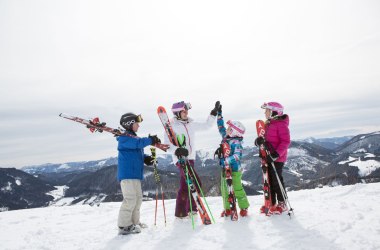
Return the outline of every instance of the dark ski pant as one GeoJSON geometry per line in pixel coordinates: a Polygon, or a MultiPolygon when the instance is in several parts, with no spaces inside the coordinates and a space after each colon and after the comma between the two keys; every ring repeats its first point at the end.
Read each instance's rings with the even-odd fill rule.
{"type": "MultiPolygon", "coordinates": [[[[274,205],[277,203],[277,199],[280,203],[284,201],[284,198],[282,194],[278,180],[271,164],[269,164],[268,168],[270,183],[270,188],[272,201],[272,205],[274,205]]],[[[279,178],[281,182],[284,189],[285,191],[285,188],[282,173],[283,168],[284,164],[283,162],[274,162],[275,167],[279,178]]]]}
{"type": "MultiPolygon", "coordinates": [[[[190,211],[190,202],[189,198],[188,185],[186,181],[186,175],[181,167],[178,162],[176,166],[180,168],[180,184],[179,189],[177,195],[176,201],[175,216],[178,217],[186,217],[190,211]]],[[[200,179],[194,169],[194,160],[189,160],[189,173],[193,174],[190,168],[191,167],[194,171],[195,175],[198,181],[199,185],[201,185],[200,179]]],[[[194,200],[191,195],[191,192],[190,194],[191,198],[191,202],[192,212],[197,211],[197,207],[194,200]]],[[[198,191],[198,186],[196,182],[194,184],[198,191]]]]}

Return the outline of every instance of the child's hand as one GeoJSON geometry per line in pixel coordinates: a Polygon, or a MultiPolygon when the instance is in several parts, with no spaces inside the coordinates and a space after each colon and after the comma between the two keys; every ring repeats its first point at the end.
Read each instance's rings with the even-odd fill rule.
{"type": "Polygon", "coordinates": [[[214,116],[218,115],[217,114],[218,109],[219,110],[220,105],[220,101],[218,101],[215,103],[215,107],[211,110],[210,114],[214,116]]]}
{"type": "Polygon", "coordinates": [[[278,153],[275,151],[274,152],[268,155],[267,154],[267,159],[266,159],[268,163],[275,162],[279,157],[278,153]]]}
{"type": "Polygon", "coordinates": [[[254,144],[255,142],[255,145],[259,147],[263,144],[265,143],[265,139],[261,136],[260,136],[256,138],[254,144]]]}
{"type": "Polygon", "coordinates": [[[144,158],[144,163],[148,166],[153,165],[154,161],[154,158],[152,156],[148,156],[144,158]]]}

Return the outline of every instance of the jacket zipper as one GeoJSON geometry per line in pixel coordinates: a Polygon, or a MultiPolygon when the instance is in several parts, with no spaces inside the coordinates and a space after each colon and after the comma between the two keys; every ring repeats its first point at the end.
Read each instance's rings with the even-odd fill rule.
{"type": "Polygon", "coordinates": [[[190,150],[192,153],[192,150],[190,138],[188,130],[186,126],[186,124],[183,124],[186,130],[188,136],[187,136],[189,143],[190,150]]]}

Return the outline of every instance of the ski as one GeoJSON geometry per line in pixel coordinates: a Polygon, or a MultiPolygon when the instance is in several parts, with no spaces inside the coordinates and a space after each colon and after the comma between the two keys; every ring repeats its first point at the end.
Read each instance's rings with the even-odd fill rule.
{"type": "Polygon", "coordinates": [[[165,131],[168,136],[169,139],[172,144],[178,147],[179,146],[178,143],[176,136],[173,130],[165,108],[161,106],[159,106],[157,110],[157,113],[163,126],[164,126],[165,131]]]}
{"type": "MultiPolygon", "coordinates": [[[[268,215],[269,209],[271,208],[272,204],[270,188],[270,183],[268,169],[268,165],[266,161],[266,158],[267,154],[264,145],[261,145],[259,149],[259,153],[261,160],[261,164],[263,175],[263,185],[264,201],[264,205],[261,207],[260,212],[266,214],[264,215],[268,215]]],[[[256,125],[257,135],[264,138],[265,134],[265,125],[264,121],[260,120],[259,119],[256,123],[256,125]]]]}
{"type": "MultiPolygon", "coordinates": [[[[238,219],[238,215],[236,205],[236,199],[233,187],[232,176],[232,170],[230,166],[229,166],[227,162],[225,162],[225,177],[227,185],[228,191],[228,201],[230,205],[231,215],[231,220],[233,221],[237,221],[238,219]]],[[[228,142],[225,142],[221,144],[221,146],[223,154],[223,158],[225,159],[230,156],[231,151],[230,144],[229,146],[228,142]]]]}
{"type": "MultiPolygon", "coordinates": [[[[182,157],[179,159],[179,163],[183,171],[185,176],[188,177],[187,182],[191,196],[194,200],[203,224],[206,225],[212,224],[210,217],[207,211],[201,198],[200,192],[202,192],[201,188],[196,178],[195,174],[188,161],[186,157],[182,157]],[[199,190],[196,188],[195,184],[199,185],[198,186],[199,190]]],[[[185,136],[183,135],[177,137],[173,130],[165,108],[160,105],[157,110],[157,113],[162,123],[166,133],[169,139],[172,144],[178,147],[185,147],[185,136]]]]}
{"type": "MultiPolygon", "coordinates": [[[[106,126],[106,122],[100,122],[99,118],[97,117],[94,118],[89,120],[74,116],[69,115],[62,113],[59,116],[66,119],[74,121],[80,123],[84,125],[89,129],[91,133],[97,132],[101,133],[104,131],[108,132],[116,136],[119,136],[124,134],[125,132],[126,131],[120,128],[116,129],[106,126]]],[[[157,142],[154,146],[166,152],[169,146],[169,145],[158,143],[157,142]]]]}

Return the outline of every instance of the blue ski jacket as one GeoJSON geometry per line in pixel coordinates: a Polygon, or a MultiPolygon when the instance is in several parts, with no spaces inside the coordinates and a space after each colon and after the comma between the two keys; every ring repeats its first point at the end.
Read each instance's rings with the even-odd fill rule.
{"type": "Polygon", "coordinates": [[[148,137],[141,138],[137,137],[135,133],[131,131],[127,131],[125,135],[117,136],[118,146],[118,175],[117,177],[119,182],[124,179],[136,179],[143,180],[144,158],[148,155],[144,155],[144,147],[152,144],[152,139],[148,137]]]}

